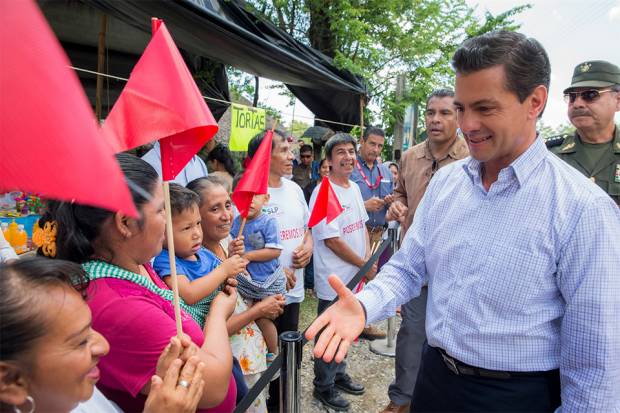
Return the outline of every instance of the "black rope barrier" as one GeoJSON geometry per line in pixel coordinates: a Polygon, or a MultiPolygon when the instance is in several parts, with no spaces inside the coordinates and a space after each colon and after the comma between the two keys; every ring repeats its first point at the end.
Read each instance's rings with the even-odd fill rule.
{"type": "MultiPolygon", "coordinates": [[[[237,405],[233,413],[242,413],[246,411],[275,375],[277,371],[281,368],[283,361],[282,354],[279,354],[246,395],[237,405]]],[[[354,289],[371,267],[380,257],[390,243],[390,239],[385,239],[376,251],[360,269],[347,285],[350,290],[354,289]]],[[[303,333],[302,348],[308,341],[305,337],[306,328],[303,333]]],[[[330,305],[338,301],[337,295],[332,301],[330,305]]]]}

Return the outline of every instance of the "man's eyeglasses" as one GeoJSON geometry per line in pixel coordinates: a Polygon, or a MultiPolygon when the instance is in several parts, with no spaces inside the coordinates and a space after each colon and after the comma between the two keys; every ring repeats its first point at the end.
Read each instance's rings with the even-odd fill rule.
{"type": "Polygon", "coordinates": [[[590,102],[594,101],[598,99],[602,93],[610,92],[614,90],[611,89],[606,89],[602,90],[589,90],[578,92],[569,92],[564,94],[564,100],[568,103],[574,103],[578,96],[582,98],[586,102],[590,102]]]}

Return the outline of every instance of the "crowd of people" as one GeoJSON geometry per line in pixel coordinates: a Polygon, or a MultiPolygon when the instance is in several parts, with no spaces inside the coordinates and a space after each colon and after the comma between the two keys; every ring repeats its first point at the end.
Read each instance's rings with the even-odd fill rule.
{"type": "MultiPolygon", "coordinates": [[[[617,329],[620,311],[620,130],[613,117],[620,108],[620,68],[606,61],[585,62],[576,66],[572,83],[564,92],[575,134],[546,140],[536,132],[536,123],[544,111],[551,72],[546,52],[537,41],[516,33],[496,32],[468,39],[453,56],[456,90],[437,89],[428,96],[424,113],[427,140],[405,151],[399,161],[380,162],[386,134],[378,127],[367,127],[359,141],[348,133],[336,133],[325,143],[322,160],[315,160],[316,148],[301,141],[296,160],[286,131],[273,131],[267,194],[256,195],[243,225],[230,196],[239,176],[228,148],[210,141],[206,163],[196,155],[169,187],[173,239],[167,240],[159,147],[157,143],[142,159],[124,152],[117,157],[140,217],[71,202],[49,201],[39,224],[56,248],[40,248],[38,257],[19,259],[0,241],[0,321],[0,408],[23,412],[230,412],[278,355],[278,334],[299,329],[300,304],[309,290],[318,297],[317,319],[308,330],[307,339],[315,340],[313,396],[331,410],[347,411],[351,404],[341,393],[363,395],[365,386],[346,372],[346,351],[356,338],[377,339],[386,335],[372,323],[401,311],[402,323],[397,337],[394,381],[387,390],[390,400],[383,413],[417,411],[555,411],[620,411],[620,336],[617,329]],[[354,294],[345,287],[381,241],[389,221],[401,223],[402,246],[393,258],[386,251],[367,273],[354,294]],[[344,211],[332,222],[321,221],[308,232],[307,225],[324,178],[328,179],[344,211]],[[171,276],[173,259],[177,274],[183,338],[177,338],[171,276]],[[167,249],[168,241],[174,245],[174,256],[167,249]]],[[[278,378],[251,404],[250,412],[278,411],[280,393],[278,378]]],[[[269,132],[262,131],[249,142],[247,154],[251,160],[269,132]]]]}

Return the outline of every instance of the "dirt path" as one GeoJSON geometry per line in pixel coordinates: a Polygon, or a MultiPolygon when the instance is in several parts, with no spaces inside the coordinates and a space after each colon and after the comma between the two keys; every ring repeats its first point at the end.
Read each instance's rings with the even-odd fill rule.
{"type": "MultiPolygon", "coordinates": [[[[369,342],[361,339],[350,348],[347,360],[347,372],[357,381],[363,384],[366,388],[365,395],[357,396],[342,394],[345,398],[351,402],[350,412],[378,413],[386,406],[389,401],[387,394],[387,389],[394,376],[394,359],[390,357],[380,356],[369,350],[369,342]]],[[[301,399],[301,412],[306,413],[315,413],[332,412],[332,410],[325,407],[312,396],[313,388],[312,382],[314,377],[312,355],[313,343],[308,343],[304,348],[304,354],[302,362],[301,377],[302,394],[301,399]]],[[[300,329],[305,329],[316,315],[316,300],[307,297],[302,305],[300,313],[300,329]]],[[[385,332],[387,323],[383,322],[378,324],[385,332]]],[[[397,316],[397,327],[400,321],[397,316]]]]}

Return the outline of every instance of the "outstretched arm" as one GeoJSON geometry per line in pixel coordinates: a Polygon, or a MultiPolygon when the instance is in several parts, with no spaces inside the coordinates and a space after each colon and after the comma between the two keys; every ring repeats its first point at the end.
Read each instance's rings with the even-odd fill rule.
{"type": "Polygon", "coordinates": [[[308,340],[313,340],[320,331],[320,336],[314,347],[314,356],[328,362],[334,360],[339,363],[343,360],[351,344],[363,330],[365,323],[365,313],[362,305],[353,294],[337,276],[333,274],[328,277],[330,285],[338,295],[338,301],[319,316],[306,331],[305,335],[308,340]]]}

